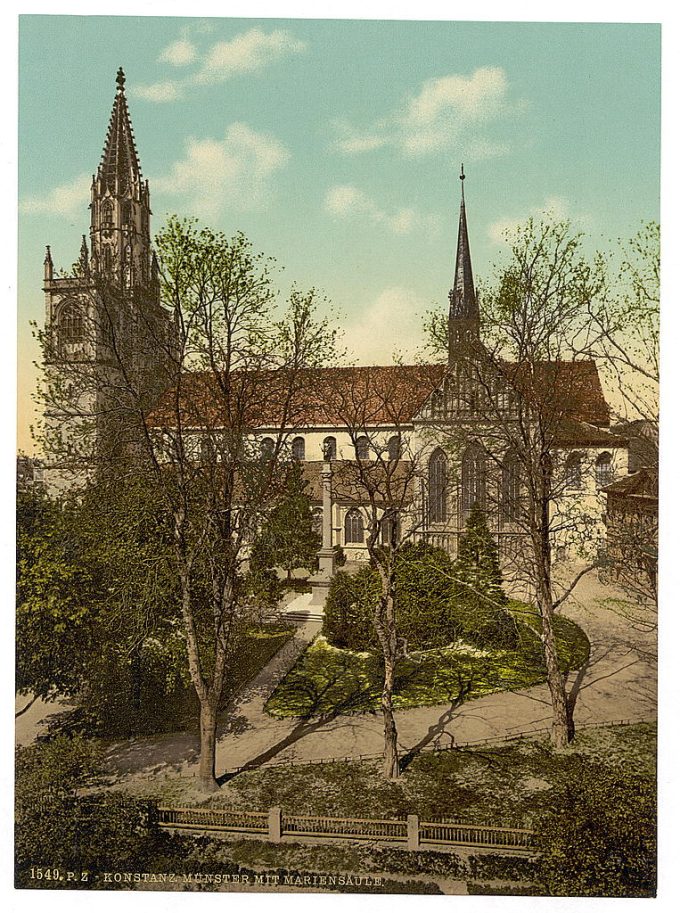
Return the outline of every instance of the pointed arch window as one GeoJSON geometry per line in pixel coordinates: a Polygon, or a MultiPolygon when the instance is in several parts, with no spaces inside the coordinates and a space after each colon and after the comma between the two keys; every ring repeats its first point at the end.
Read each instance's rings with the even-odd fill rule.
{"type": "Polygon", "coordinates": [[[112,229],[114,224],[113,219],[113,203],[109,200],[105,200],[101,209],[101,220],[102,228],[107,229],[112,229]]]}
{"type": "Polygon", "coordinates": [[[567,458],[565,465],[565,483],[567,488],[574,489],[581,489],[583,484],[582,469],[582,455],[579,453],[572,453],[567,458]]]}
{"type": "Polygon", "coordinates": [[[356,453],[356,458],[359,460],[365,460],[369,459],[369,440],[367,436],[363,435],[356,439],[355,449],[356,453]]]}
{"type": "Polygon", "coordinates": [[[323,450],[324,460],[329,461],[333,461],[337,459],[337,442],[336,438],[332,436],[329,436],[324,439],[322,447],[323,450]]]}
{"type": "Polygon", "coordinates": [[[292,458],[297,461],[305,461],[305,441],[303,437],[295,437],[292,442],[292,458]]]}
{"type": "Polygon", "coordinates": [[[612,468],[612,457],[610,452],[603,452],[598,457],[596,461],[596,482],[599,487],[603,487],[611,483],[613,477],[612,468]]]}
{"type": "Polygon", "coordinates": [[[520,506],[520,464],[515,452],[511,449],[506,454],[503,460],[501,470],[502,479],[501,492],[501,516],[504,521],[510,522],[518,519],[520,506]]]}
{"type": "Polygon", "coordinates": [[[428,486],[429,522],[434,523],[446,523],[448,513],[447,508],[447,491],[448,461],[445,453],[440,447],[433,451],[428,464],[428,486]]]}
{"type": "Polygon", "coordinates": [[[58,321],[58,332],[59,342],[69,344],[82,341],[84,337],[84,324],[82,310],[78,305],[72,302],[68,302],[62,308],[59,314],[58,321]]]}
{"type": "Polygon", "coordinates": [[[364,542],[364,525],[362,515],[358,508],[352,508],[346,512],[344,526],[345,544],[358,544],[364,542]]]}
{"type": "Polygon", "coordinates": [[[473,443],[464,451],[461,468],[461,506],[463,515],[467,516],[475,504],[482,510],[486,509],[486,458],[482,446],[478,443],[473,443]]]}

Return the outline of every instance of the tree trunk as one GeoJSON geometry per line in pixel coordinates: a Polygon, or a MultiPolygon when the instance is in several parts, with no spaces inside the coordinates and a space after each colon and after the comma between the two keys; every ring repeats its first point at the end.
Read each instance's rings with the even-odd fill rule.
{"type": "Polygon", "coordinates": [[[550,484],[551,474],[549,457],[541,460],[541,471],[540,486],[541,496],[538,507],[538,521],[532,532],[537,575],[536,584],[539,611],[541,616],[542,630],[541,638],[551,700],[553,718],[551,736],[552,745],[556,748],[566,748],[574,736],[573,709],[569,704],[566,693],[565,678],[559,667],[554,630],[554,621],[552,577],[552,564],[550,534],[550,484]]]}
{"type": "Polygon", "coordinates": [[[213,792],[219,789],[215,774],[216,734],[217,722],[217,702],[209,699],[200,699],[200,749],[199,772],[199,785],[201,790],[207,792],[213,792]]]}
{"type": "Polygon", "coordinates": [[[566,693],[564,676],[559,667],[552,620],[552,610],[549,606],[545,615],[543,606],[542,611],[542,638],[544,657],[551,700],[553,717],[551,741],[555,748],[565,748],[574,738],[573,709],[569,705],[566,693]]]}
{"type": "Polygon", "coordinates": [[[384,684],[381,700],[381,707],[384,725],[384,775],[386,779],[395,780],[399,778],[400,774],[397,740],[397,729],[394,717],[393,704],[393,697],[395,662],[394,658],[384,655],[384,662],[385,671],[384,684]]]}

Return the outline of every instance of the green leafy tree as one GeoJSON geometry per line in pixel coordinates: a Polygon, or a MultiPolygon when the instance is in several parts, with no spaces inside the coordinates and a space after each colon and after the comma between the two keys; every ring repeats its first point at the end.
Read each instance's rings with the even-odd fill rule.
{"type": "Polygon", "coordinates": [[[478,505],[474,504],[467,519],[465,530],[460,539],[458,556],[453,571],[455,582],[451,609],[455,625],[459,627],[463,635],[482,646],[511,646],[517,643],[517,630],[512,618],[505,608],[508,601],[502,585],[502,577],[497,547],[489,529],[486,515],[478,505]]]}
{"type": "Polygon", "coordinates": [[[121,454],[132,454],[135,470],[144,476],[162,529],[168,533],[168,548],[147,552],[146,576],[169,569],[177,594],[187,671],[197,698],[200,736],[199,786],[206,791],[218,790],[215,766],[218,712],[228,677],[250,623],[246,567],[252,537],[283,490],[290,428],[300,426],[311,396],[301,374],[329,362],[335,337],[326,320],[316,318],[317,292],[292,290],[287,306],[278,311],[269,260],[255,253],[243,234],[230,239],[190,220],[171,219],[157,239],[161,309],[135,308],[138,327],[130,326],[128,292],[104,275],[91,312],[84,316],[83,341],[105,354],[105,370],[78,359],[61,359],[48,334],[41,334],[45,364],[59,363],[58,376],[47,385],[42,400],[52,428],[73,428],[74,417],[86,426],[77,438],[45,433],[44,447],[52,462],[69,468],[77,460],[72,448],[81,441],[86,452],[81,463],[97,476],[113,476],[125,484],[127,467],[120,465],[121,454]],[[256,437],[265,413],[271,417],[273,450],[264,460],[256,437]],[[99,426],[106,434],[93,434],[99,426]]]}
{"type": "Polygon", "coordinates": [[[189,683],[186,673],[186,647],[177,605],[177,588],[168,566],[169,537],[143,479],[129,472],[123,481],[113,478],[94,478],[77,498],[58,504],[38,489],[18,493],[17,691],[48,699],[63,695],[76,699],[92,726],[120,736],[162,728],[170,697],[184,694],[189,683]]]}
{"type": "Polygon", "coordinates": [[[17,601],[16,628],[16,687],[19,694],[31,695],[20,713],[25,712],[35,699],[53,700],[59,695],[74,695],[81,686],[93,649],[97,621],[96,592],[98,583],[72,535],[77,508],[70,503],[61,507],[38,488],[27,490],[20,488],[17,493],[17,601]]]}
{"type": "Polygon", "coordinates": [[[316,565],[317,553],[321,545],[321,537],[314,526],[311,498],[307,492],[308,482],[303,478],[302,463],[294,462],[289,469],[282,494],[267,517],[254,543],[251,559],[251,569],[257,569],[279,567],[286,571],[287,579],[291,580],[293,569],[304,568],[313,571],[316,565]]]}

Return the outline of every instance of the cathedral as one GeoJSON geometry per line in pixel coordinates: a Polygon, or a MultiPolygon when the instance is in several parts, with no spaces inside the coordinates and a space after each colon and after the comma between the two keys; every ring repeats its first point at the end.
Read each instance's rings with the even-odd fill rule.
{"type": "MultiPolygon", "coordinates": [[[[348,467],[357,462],[388,461],[409,477],[409,492],[403,520],[405,533],[456,554],[461,533],[475,504],[484,510],[502,555],[511,555],[520,535],[521,485],[518,467],[506,440],[490,441],[482,403],[491,388],[500,415],[512,415],[511,397],[496,373],[484,375],[485,354],[473,270],[461,171],[461,198],[453,282],[448,295],[448,360],[440,364],[311,368],[306,382],[315,395],[294,426],[286,428],[290,459],[300,462],[328,547],[341,548],[349,560],[365,559],[370,514],[362,494],[348,483],[348,467]],[[353,420],[348,419],[347,404],[359,401],[353,420]]],[[[119,69],[115,97],[102,157],[91,185],[89,245],[85,236],[72,273],[57,277],[48,246],[44,267],[47,337],[54,340],[46,358],[46,376],[58,384],[66,366],[82,363],[84,374],[109,378],[109,389],[116,389],[116,368],[110,356],[111,339],[122,340],[134,370],[141,408],[148,409],[159,432],[172,424],[172,410],[166,407],[174,392],[163,389],[164,361],[173,351],[173,326],[162,306],[158,264],[151,245],[149,185],[142,176],[125,95],[125,76],[119,69]]],[[[552,469],[563,481],[553,509],[568,519],[575,505],[592,517],[588,535],[595,546],[604,534],[605,487],[626,470],[628,441],[610,430],[610,415],[595,361],[546,362],[540,367],[541,381],[570,398],[557,435],[552,469]]],[[[97,448],[129,447],[125,423],[115,419],[116,403],[107,401],[101,385],[94,382],[75,412],[105,416],[95,427],[97,448]]],[[[68,465],[48,464],[44,472],[48,486],[57,489],[66,470],[88,472],[87,459],[78,465],[79,423],[77,414],[53,431],[73,443],[68,465]]],[[[250,436],[264,454],[273,449],[281,413],[272,395],[269,412],[263,408],[250,436]]],[[[555,539],[556,557],[568,557],[568,536],[555,539]]]]}

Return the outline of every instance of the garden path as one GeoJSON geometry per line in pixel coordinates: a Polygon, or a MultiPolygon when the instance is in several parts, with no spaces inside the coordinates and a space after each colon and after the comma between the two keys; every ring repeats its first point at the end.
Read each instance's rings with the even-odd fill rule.
{"type": "MultiPolygon", "coordinates": [[[[217,770],[227,778],[237,767],[248,766],[379,754],[382,747],[382,722],[378,714],[345,715],[307,720],[274,719],[263,712],[267,698],[321,628],[320,619],[305,615],[305,596],[301,596],[288,608],[301,610],[295,635],[237,697],[222,718],[217,749],[217,770]]],[[[569,677],[568,688],[576,699],[575,720],[578,725],[626,720],[654,720],[656,709],[656,664],[654,632],[639,631],[603,604],[611,592],[592,576],[582,579],[566,606],[564,612],[584,629],[591,643],[591,656],[585,668],[569,677]]],[[[540,685],[521,690],[488,695],[456,706],[442,705],[397,711],[396,716],[401,752],[407,756],[437,743],[445,747],[548,728],[551,716],[548,686],[540,685]]],[[[172,733],[165,735],[116,743],[108,754],[122,781],[137,779],[150,780],[162,775],[193,777],[197,771],[197,740],[190,733],[172,733]]]]}

